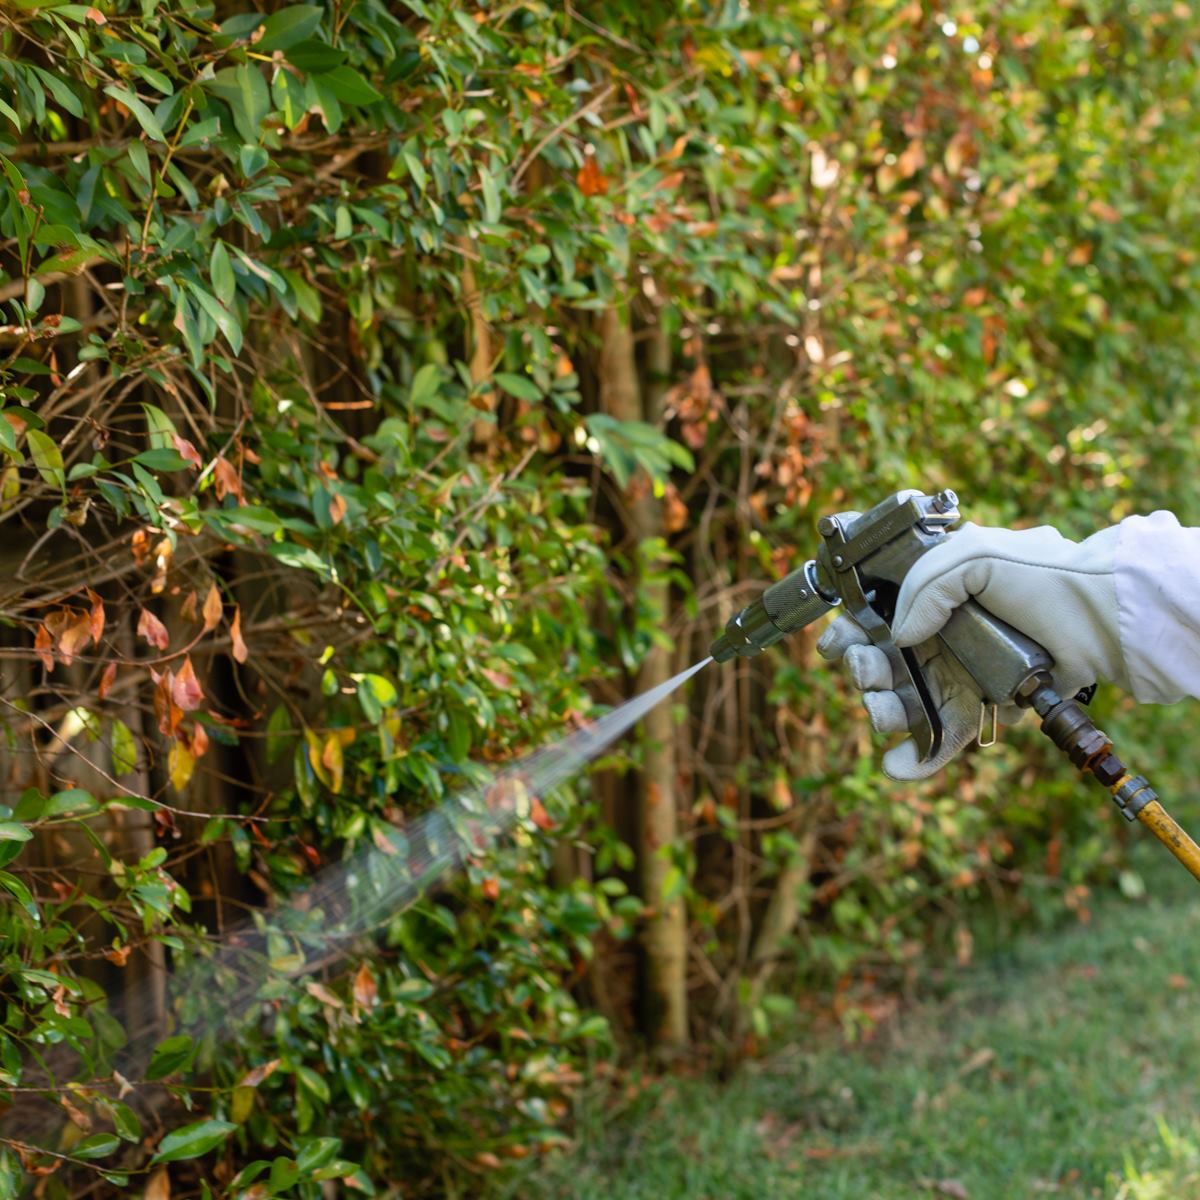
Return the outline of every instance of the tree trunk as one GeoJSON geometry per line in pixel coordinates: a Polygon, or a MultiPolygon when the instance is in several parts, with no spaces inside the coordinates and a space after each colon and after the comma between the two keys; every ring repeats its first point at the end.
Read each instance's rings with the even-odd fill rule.
{"type": "MultiPolygon", "coordinates": [[[[685,1046],[688,1036],[686,980],[686,928],[683,902],[679,896],[664,900],[664,885],[670,865],[669,850],[677,835],[675,735],[669,704],[654,709],[641,724],[642,766],[637,795],[638,817],[635,841],[641,894],[651,911],[642,931],[644,1026],[652,1043],[663,1050],[685,1046]]],[[[600,374],[602,404],[607,413],[622,420],[642,419],[656,424],[661,415],[661,385],[642,390],[638,378],[632,332],[621,312],[612,307],[603,314],[600,374]]],[[[667,616],[669,584],[654,578],[642,555],[646,541],[664,536],[661,504],[648,492],[630,502],[629,531],[638,550],[639,602],[647,610],[667,616]]],[[[671,674],[670,649],[654,644],[643,661],[636,681],[639,694],[667,680],[671,674]]],[[[665,374],[666,339],[656,328],[652,367],[656,375],[665,374]]]]}

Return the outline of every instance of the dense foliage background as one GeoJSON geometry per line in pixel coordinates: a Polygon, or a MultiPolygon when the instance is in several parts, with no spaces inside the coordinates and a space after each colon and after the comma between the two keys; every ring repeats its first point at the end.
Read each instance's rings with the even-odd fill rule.
{"type": "MultiPolygon", "coordinates": [[[[816,630],[754,662],[709,669],[598,773],[536,805],[504,845],[359,940],[323,940],[320,912],[287,912],[285,898],[318,868],[387,839],[449,791],[700,658],[713,632],[762,582],[808,558],[817,514],[868,505],[899,486],[955,486],[975,520],[1056,524],[1073,535],[1160,505],[1200,522],[1193,468],[1199,316],[1196,18],[1186,3],[1043,0],[982,4],[602,0],[596,4],[333,1],[260,11],[160,0],[14,3],[3,7],[0,70],[0,382],[0,713],[2,973],[0,1195],[203,1195],[474,1194],[509,1161],[551,1150],[597,1044],[744,1054],[798,999],[856,1032],[885,1014],[926,949],[966,963],[983,920],[1086,916],[1089,885],[1147,886],[1123,861],[1121,822],[1026,730],[920,787],[885,786],[855,700],[812,657],[816,630]],[[230,968],[213,988],[171,989],[170,974],[248,921],[265,936],[271,975],[248,997],[230,968]]],[[[1110,731],[1169,788],[1179,726],[1102,700],[1110,731]]]]}

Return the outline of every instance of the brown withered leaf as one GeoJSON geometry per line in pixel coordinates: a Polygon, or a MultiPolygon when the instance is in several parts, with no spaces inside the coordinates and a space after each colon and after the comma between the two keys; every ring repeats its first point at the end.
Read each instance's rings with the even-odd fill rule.
{"type": "Polygon", "coordinates": [[[109,663],[105,668],[98,686],[97,692],[98,698],[103,699],[108,695],[111,690],[116,678],[118,667],[116,661],[109,663]]]}
{"type": "Polygon", "coordinates": [[[323,985],[313,980],[305,984],[305,990],[312,996],[327,1006],[337,1009],[344,1008],[344,1004],[340,997],[333,993],[323,985]]]}
{"type": "Polygon", "coordinates": [[[554,829],[554,823],[541,801],[537,797],[533,797],[530,806],[530,818],[537,827],[545,832],[554,829]]]}
{"type": "Polygon", "coordinates": [[[227,495],[234,495],[240,504],[244,504],[244,496],[241,479],[237,470],[224,457],[219,455],[214,461],[213,472],[214,486],[218,500],[222,500],[227,495]]]}
{"type": "Polygon", "coordinates": [[[45,624],[39,624],[35,637],[34,644],[35,653],[47,671],[53,670],[54,664],[54,658],[52,650],[53,642],[51,635],[45,624]]]}
{"type": "Polygon", "coordinates": [[[104,956],[107,960],[120,967],[125,966],[131,951],[131,947],[127,945],[117,947],[117,946],[107,949],[103,952],[104,956]]]}
{"type": "Polygon", "coordinates": [[[197,620],[197,615],[198,595],[196,589],[190,589],[180,608],[180,614],[183,619],[190,621],[197,620]]]}
{"type": "Polygon", "coordinates": [[[248,657],[248,650],[242,636],[240,614],[240,604],[236,608],[231,623],[232,655],[238,663],[245,663],[248,657]]]}
{"type": "Polygon", "coordinates": [[[344,519],[347,509],[347,503],[343,495],[339,493],[334,493],[331,498],[330,507],[330,517],[333,524],[337,525],[344,519]]]}
{"type": "Polygon", "coordinates": [[[196,677],[192,663],[188,654],[178,672],[171,681],[171,696],[178,708],[185,712],[191,712],[198,708],[204,699],[204,693],[196,677]]]}
{"type": "Polygon", "coordinates": [[[64,665],[69,667],[74,657],[90,644],[92,623],[87,612],[71,609],[71,614],[77,614],[71,622],[62,629],[58,639],[58,651],[64,665]]]}
{"type": "Polygon", "coordinates": [[[171,1191],[168,1167],[162,1166],[152,1174],[147,1182],[143,1195],[143,1200],[170,1200],[171,1191]]]}
{"type": "Polygon", "coordinates": [[[499,881],[494,877],[489,877],[482,882],[481,891],[484,898],[490,901],[494,901],[498,899],[500,892],[500,888],[499,881]]]}
{"type": "Polygon", "coordinates": [[[209,632],[219,624],[223,610],[219,589],[214,583],[210,588],[205,598],[202,611],[204,632],[209,632]]]}
{"type": "Polygon", "coordinates": [[[281,1064],[281,1060],[275,1059],[252,1068],[238,1083],[237,1087],[257,1087],[274,1073],[281,1064]]]}
{"type": "Polygon", "coordinates": [[[665,490],[663,519],[664,529],[668,534],[678,532],[686,526],[688,521],[688,508],[681,498],[677,488],[672,484],[668,484],[665,490]]]}
{"type": "Polygon", "coordinates": [[[92,1125],[91,1118],[76,1106],[65,1096],[60,1095],[59,1102],[66,1112],[72,1123],[86,1132],[90,1132],[92,1125]]]}
{"type": "Polygon", "coordinates": [[[152,613],[147,609],[143,608],[140,612],[136,631],[138,636],[142,637],[154,648],[160,650],[166,650],[169,644],[169,634],[162,622],[152,613]]]}
{"type": "Polygon", "coordinates": [[[364,961],[354,976],[352,991],[355,1005],[361,1008],[371,1008],[376,1004],[378,997],[378,990],[377,985],[368,963],[364,961]]]}

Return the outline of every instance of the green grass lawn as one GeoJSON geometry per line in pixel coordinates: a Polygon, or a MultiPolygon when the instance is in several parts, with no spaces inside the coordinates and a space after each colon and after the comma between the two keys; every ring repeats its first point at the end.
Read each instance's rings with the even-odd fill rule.
{"type": "Polygon", "coordinates": [[[1001,954],[965,973],[947,998],[919,1003],[864,1048],[796,1042],[745,1068],[729,1083],[677,1078],[655,1083],[619,1105],[597,1093],[580,1102],[574,1148],[513,1183],[506,1196],[571,1200],[734,1200],[800,1196],[807,1200],[892,1200],[941,1197],[1000,1200],[1047,1196],[1140,1200],[1187,1200],[1200,1194],[1200,890],[1182,890],[1177,865],[1160,857],[1144,875],[1167,898],[1101,902],[1091,923],[1048,935],[1021,935],[1001,954]]]}

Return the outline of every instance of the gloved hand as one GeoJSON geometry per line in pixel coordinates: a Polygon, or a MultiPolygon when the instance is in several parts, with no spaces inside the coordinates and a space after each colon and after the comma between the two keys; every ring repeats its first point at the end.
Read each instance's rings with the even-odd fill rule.
{"type": "MultiPolygon", "coordinates": [[[[980,700],[965,670],[932,639],[956,608],[969,597],[1046,648],[1056,662],[1052,672],[1056,690],[1066,698],[1092,682],[1107,681],[1131,689],[1120,640],[1118,607],[1113,572],[1119,529],[1112,527],[1075,544],[1048,526],[1020,531],[977,526],[967,523],[919,560],[905,579],[898,598],[892,633],[899,646],[915,646],[944,726],[942,750],[927,763],[919,763],[914,741],[907,739],[884,754],[883,770],[895,780],[914,780],[931,776],[971,742],[979,728],[980,700]]],[[[899,732],[908,728],[904,709],[894,689],[888,658],[849,616],[841,616],[825,632],[816,649],[827,659],[845,658],[854,685],[864,691],[864,702],[873,726],[880,732],[899,732]]],[[[1001,710],[1001,720],[1017,720],[1020,709],[1001,710]]]]}

